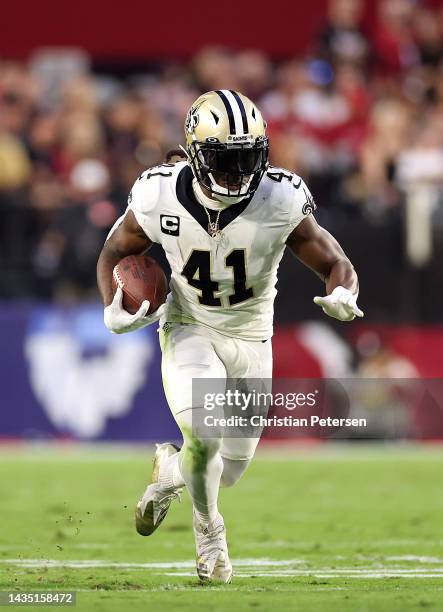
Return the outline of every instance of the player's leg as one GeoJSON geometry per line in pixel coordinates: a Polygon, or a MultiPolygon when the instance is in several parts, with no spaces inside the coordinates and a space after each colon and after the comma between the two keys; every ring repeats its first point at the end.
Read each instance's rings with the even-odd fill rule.
{"type": "MultiPolygon", "coordinates": [[[[272,345],[271,340],[264,342],[249,342],[235,339],[233,346],[229,347],[230,353],[226,355],[222,352],[222,356],[227,367],[228,378],[237,378],[247,382],[252,381],[251,388],[257,388],[263,381],[263,387],[270,391],[271,385],[273,360],[272,359],[272,345]]],[[[224,436],[220,452],[223,462],[223,469],[221,479],[221,487],[232,487],[242,476],[248,467],[254,455],[260,439],[261,429],[258,434],[256,430],[248,432],[238,430],[238,435],[232,437],[224,436]]]]}
{"type": "Polygon", "coordinates": [[[200,378],[212,378],[211,388],[219,386],[215,391],[224,391],[226,375],[224,367],[214,350],[207,333],[196,325],[175,325],[166,332],[161,332],[162,360],[162,370],[165,393],[172,412],[182,432],[184,443],[179,453],[169,444],[158,445],[154,462],[153,479],[136,507],[136,530],[143,535],[150,535],[158,526],[165,516],[171,502],[183,486],[187,485],[199,520],[207,526],[218,516],[217,501],[221,473],[223,466],[219,451],[221,443],[219,432],[214,428],[210,432],[213,437],[208,439],[208,431],[198,435],[197,427],[193,425],[193,420],[197,423],[198,414],[202,407],[193,407],[192,390],[192,380],[200,378]]]}
{"type": "Polygon", "coordinates": [[[223,468],[223,462],[219,452],[222,440],[222,431],[214,431],[214,437],[208,438],[204,429],[200,434],[195,420],[201,420],[204,416],[202,407],[197,407],[180,412],[175,416],[183,436],[183,446],[177,457],[177,464],[184,483],[186,484],[194,506],[194,513],[199,522],[206,526],[217,518],[218,512],[217,501],[221,475],[223,468]]]}
{"type": "MultiPolygon", "coordinates": [[[[209,430],[204,424],[204,416],[208,414],[203,405],[197,405],[192,396],[192,379],[210,379],[210,393],[221,393],[225,392],[226,372],[224,365],[214,349],[211,333],[206,329],[196,326],[177,326],[162,336],[162,370],[166,394],[169,404],[183,435],[183,446],[180,452],[168,460],[164,475],[171,474],[172,484],[180,485],[179,474],[187,487],[193,502],[194,524],[197,559],[197,572],[201,580],[218,579],[228,583],[232,574],[232,566],[229,559],[223,518],[218,511],[217,502],[223,463],[219,452],[222,440],[222,430],[213,427],[209,430]]],[[[222,411],[211,411],[212,416],[223,416],[222,411]]]]}
{"type": "Polygon", "coordinates": [[[230,487],[237,483],[248,467],[252,459],[252,455],[249,459],[229,459],[225,457],[222,457],[223,466],[221,478],[220,482],[220,486],[224,488],[230,487]]]}
{"type": "Polygon", "coordinates": [[[210,429],[204,426],[204,417],[207,412],[202,405],[194,405],[196,400],[192,397],[193,381],[200,379],[210,379],[210,391],[215,393],[224,392],[226,381],[226,369],[214,349],[209,331],[196,325],[178,325],[163,333],[162,342],[162,372],[167,400],[183,436],[183,446],[176,459],[172,460],[178,462],[173,467],[182,477],[188,488],[198,517],[206,525],[217,516],[217,498],[220,479],[223,465],[219,454],[222,432],[217,426],[210,429]]]}
{"type": "Polygon", "coordinates": [[[207,431],[203,431],[201,436],[195,423],[201,420],[197,413],[203,408],[196,407],[191,410],[187,410],[179,413],[176,418],[183,434],[184,443],[182,449],[178,455],[178,463],[181,474],[193,501],[193,523],[196,545],[197,571],[199,578],[203,581],[214,579],[229,583],[232,575],[232,566],[229,558],[224,521],[222,516],[218,510],[218,496],[223,465],[223,461],[219,453],[221,442],[221,431],[219,436],[212,438],[207,438],[207,431]]]}

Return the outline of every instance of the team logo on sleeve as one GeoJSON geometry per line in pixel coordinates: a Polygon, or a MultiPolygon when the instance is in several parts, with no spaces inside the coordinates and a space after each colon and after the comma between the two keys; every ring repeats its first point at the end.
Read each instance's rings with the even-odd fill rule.
{"type": "Polygon", "coordinates": [[[180,219],[178,216],[168,215],[160,215],[160,224],[162,233],[173,236],[179,236],[180,223],[180,219]]]}
{"type": "Polygon", "coordinates": [[[303,215],[307,215],[313,212],[317,207],[313,198],[311,194],[304,189],[303,190],[304,192],[306,197],[306,201],[303,206],[302,211],[303,215]]]}

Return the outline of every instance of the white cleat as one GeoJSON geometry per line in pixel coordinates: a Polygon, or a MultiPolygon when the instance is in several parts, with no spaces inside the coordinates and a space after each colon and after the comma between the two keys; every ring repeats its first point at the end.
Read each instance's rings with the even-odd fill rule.
{"type": "Polygon", "coordinates": [[[194,531],[196,543],[197,565],[197,572],[199,579],[203,582],[208,582],[214,580],[226,583],[231,582],[233,571],[232,565],[229,558],[226,536],[226,532],[222,516],[219,514],[217,518],[205,528],[204,526],[200,524],[194,512],[194,531]]]}
{"type": "Polygon", "coordinates": [[[156,451],[154,456],[153,467],[151,482],[146,489],[142,497],[137,504],[135,511],[135,523],[137,532],[141,535],[148,536],[152,534],[159,526],[165,517],[173,500],[180,499],[180,494],[183,488],[175,489],[169,489],[161,488],[158,482],[162,462],[180,450],[177,446],[169,443],[156,444],[156,451]]]}

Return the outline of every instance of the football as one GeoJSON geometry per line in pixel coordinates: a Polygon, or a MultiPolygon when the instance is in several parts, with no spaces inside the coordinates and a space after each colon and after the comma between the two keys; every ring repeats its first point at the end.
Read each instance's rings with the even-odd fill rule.
{"type": "Polygon", "coordinates": [[[145,255],[132,255],[124,258],[114,267],[113,274],[113,284],[114,292],[119,286],[123,291],[123,306],[128,313],[135,314],[145,299],[151,303],[147,314],[151,314],[157,310],[160,305],[166,301],[168,290],[168,285],[166,277],[162,268],[154,259],[145,255]]]}

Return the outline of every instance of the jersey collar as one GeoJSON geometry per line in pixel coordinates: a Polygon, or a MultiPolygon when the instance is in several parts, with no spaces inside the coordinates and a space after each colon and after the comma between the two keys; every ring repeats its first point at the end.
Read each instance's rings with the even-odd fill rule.
{"type": "MultiPolygon", "coordinates": [[[[194,177],[191,169],[189,165],[185,165],[178,175],[176,185],[176,195],[180,203],[208,234],[208,218],[203,206],[198,201],[194,193],[192,182],[194,177]]],[[[254,194],[247,198],[220,211],[219,222],[219,228],[222,230],[242,213],[246,208],[252,199],[254,194]]],[[[207,210],[212,222],[215,222],[218,211],[207,208],[207,210]]]]}

